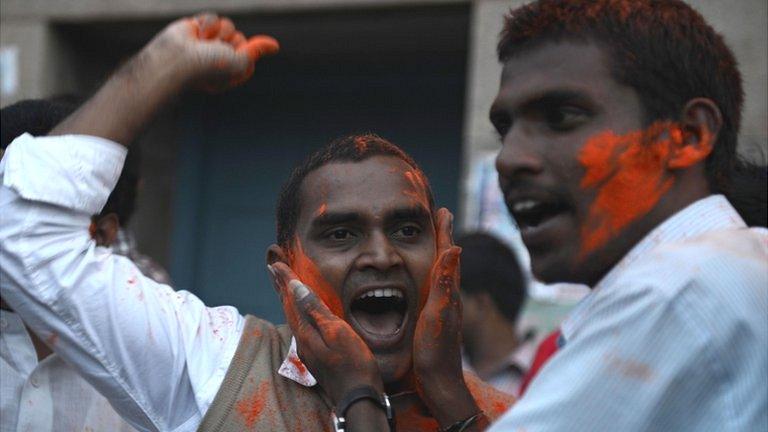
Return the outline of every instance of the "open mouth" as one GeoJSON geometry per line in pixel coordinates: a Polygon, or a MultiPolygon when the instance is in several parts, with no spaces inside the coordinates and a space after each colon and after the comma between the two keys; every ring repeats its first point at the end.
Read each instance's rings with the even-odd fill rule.
{"type": "Polygon", "coordinates": [[[406,320],[408,307],[404,291],[399,288],[377,288],[364,291],[353,300],[350,306],[350,314],[358,328],[364,332],[361,336],[371,345],[387,345],[398,340],[406,320]]]}
{"type": "Polygon", "coordinates": [[[561,201],[548,201],[548,202],[532,199],[523,199],[513,203],[509,206],[512,214],[520,229],[523,230],[537,227],[547,221],[564,212],[568,209],[567,205],[561,201]]]}

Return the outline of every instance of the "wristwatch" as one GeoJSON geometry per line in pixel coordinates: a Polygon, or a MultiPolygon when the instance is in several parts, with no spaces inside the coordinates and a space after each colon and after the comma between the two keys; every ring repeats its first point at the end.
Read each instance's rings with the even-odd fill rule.
{"type": "Polygon", "coordinates": [[[353,404],[364,399],[368,399],[373,401],[384,410],[391,432],[395,432],[394,410],[386,393],[379,394],[372,386],[362,386],[354,389],[347,393],[341,400],[332,414],[333,427],[335,432],[346,432],[346,413],[353,404]]]}

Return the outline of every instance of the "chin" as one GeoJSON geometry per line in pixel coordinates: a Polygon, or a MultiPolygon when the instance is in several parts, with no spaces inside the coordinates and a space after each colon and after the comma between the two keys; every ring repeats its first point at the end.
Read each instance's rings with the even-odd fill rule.
{"type": "Polygon", "coordinates": [[[389,354],[382,354],[376,355],[376,357],[383,383],[388,387],[401,383],[408,377],[412,369],[412,360],[410,355],[405,356],[405,353],[391,353],[389,354]]]}

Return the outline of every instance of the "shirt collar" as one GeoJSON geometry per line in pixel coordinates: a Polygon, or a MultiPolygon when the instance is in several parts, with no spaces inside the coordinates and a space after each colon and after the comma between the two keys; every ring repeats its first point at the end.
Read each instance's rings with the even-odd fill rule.
{"type": "Polygon", "coordinates": [[[590,305],[594,300],[596,292],[611,287],[625,270],[651,250],[663,244],[675,242],[696,237],[711,231],[730,229],[746,228],[746,224],[729,202],[723,195],[712,195],[694,202],[666,220],[651,231],[639,242],[598,282],[592,290],[571,312],[561,325],[562,336],[566,342],[571,338],[576,330],[586,318],[590,305]]]}
{"type": "Polygon", "coordinates": [[[317,384],[316,380],[299,358],[298,355],[295,337],[292,337],[290,346],[287,354],[278,370],[278,374],[295,382],[306,387],[311,387],[317,384]]]}

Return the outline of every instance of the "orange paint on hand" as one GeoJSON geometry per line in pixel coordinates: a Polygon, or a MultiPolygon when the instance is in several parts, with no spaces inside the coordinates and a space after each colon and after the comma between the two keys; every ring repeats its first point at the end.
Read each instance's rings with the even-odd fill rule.
{"type": "Polygon", "coordinates": [[[269,36],[261,35],[257,36],[253,36],[243,43],[239,44],[236,48],[236,51],[245,53],[251,61],[255,61],[265,55],[271,55],[276,54],[279,50],[279,44],[276,39],[269,36]]]}
{"type": "Polygon", "coordinates": [[[624,135],[617,135],[610,131],[604,132],[588,139],[577,158],[586,171],[580,183],[581,188],[597,188],[597,195],[589,210],[588,221],[581,229],[581,255],[583,256],[602,246],[615,237],[629,224],[651,211],[672,185],[675,179],[666,173],[670,157],[683,145],[682,133],[679,127],[670,122],[657,122],[645,130],[632,132],[624,135]],[[665,139],[660,136],[665,133],[669,134],[665,139]]]}
{"type": "Polygon", "coordinates": [[[260,383],[256,391],[248,398],[238,401],[236,405],[236,410],[242,417],[247,428],[252,428],[260,416],[265,407],[268,392],[270,388],[269,382],[265,381],[260,383]]]}
{"type": "Polygon", "coordinates": [[[299,237],[294,237],[294,246],[290,252],[290,267],[304,284],[310,287],[333,313],[339,317],[344,318],[344,313],[341,300],[336,290],[331,284],[327,282],[313,261],[304,253],[299,237]]]}

